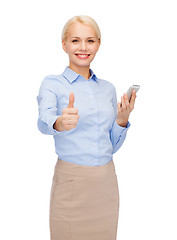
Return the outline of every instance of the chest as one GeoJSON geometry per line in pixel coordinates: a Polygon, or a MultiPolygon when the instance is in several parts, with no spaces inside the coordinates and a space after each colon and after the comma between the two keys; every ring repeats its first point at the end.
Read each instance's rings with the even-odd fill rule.
{"type": "Polygon", "coordinates": [[[64,108],[68,108],[67,107],[69,103],[69,95],[71,91],[74,93],[74,107],[78,109],[78,113],[80,117],[79,121],[84,123],[97,122],[100,124],[104,124],[105,123],[110,126],[113,122],[115,118],[115,112],[113,104],[113,94],[111,89],[99,86],[100,87],[86,85],[82,85],[81,86],[76,88],[73,84],[73,86],[66,87],[61,91],[60,96],[58,99],[58,114],[61,115],[64,108]]]}

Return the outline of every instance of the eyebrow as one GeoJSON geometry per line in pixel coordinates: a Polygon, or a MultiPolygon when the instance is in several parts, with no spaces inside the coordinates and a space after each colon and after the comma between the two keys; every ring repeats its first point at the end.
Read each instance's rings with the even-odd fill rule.
{"type": "MultiPolygon", "coordinates": [[[[95,37],[88,37],[85,39],[93,38],[97,38],[95,37]]],[[[75,36],[71,38],[78,38],[79,39],[81,37],[77,37],[75,36]]]]}

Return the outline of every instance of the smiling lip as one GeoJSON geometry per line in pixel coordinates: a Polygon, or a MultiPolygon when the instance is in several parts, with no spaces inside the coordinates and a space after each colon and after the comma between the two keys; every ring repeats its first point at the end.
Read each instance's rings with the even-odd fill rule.
{"type": "Polygon", "coordinates": [[[87,59],[90,55],[91,54],[74,54],[80,59],[87,59]]]}

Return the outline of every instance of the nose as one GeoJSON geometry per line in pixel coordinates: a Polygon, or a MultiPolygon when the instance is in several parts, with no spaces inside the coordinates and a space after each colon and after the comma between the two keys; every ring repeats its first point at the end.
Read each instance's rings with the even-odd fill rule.
{"type": "Polygon", "coordinates": [[[87,48],[86,45],[85,41],[83,40],[80,45],[80,50],[85,51],[86,51],[87,48]]]}

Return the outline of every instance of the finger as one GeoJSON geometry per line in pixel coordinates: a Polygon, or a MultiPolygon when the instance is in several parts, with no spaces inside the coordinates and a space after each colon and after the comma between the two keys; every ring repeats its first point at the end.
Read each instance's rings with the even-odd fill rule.
{"type": "Polygon", "coordinates": [[[69,119],[67,123],[69,125],[76,125],[78,121],[78,119],[69,119]]]}
{"type": "Polygon", "coordinates": [[[124,97],[123,96],[121,97],[122,109],[126,109],[126,106],[124,97]]]}
{"type": "Polygon", "coordinates": [[[130,105],[128,97],[126,93],[124,93],[124,98],[126,107],[129,108],[130,105]]]}
{"type": "Polygon", "coordinates": [[[117,105],[118,107],[118,112],[121,112],[122,110],[122,105],[120,101],[117,105]]]}
{"type": "Polygon", "coordinates": [[[66,107],[68,108],[63,109],[63,114],[70,114],[72,115],[75,114],[73,115],[78,114],[78,109],[76,108],[72,108],[66,107]]]}
{"type": "Polygon", "coordinates": [[[136,91],[134,90],[133,89],[130,103],[130,108],[133,109],[134,107],[134,105],[136,97],[136,91]]]}
{"type": "Polygon", "coordinates": [[[68,108],[74,108],[74,93],[72,92],[70,92],[69,99],[69,103],[67,107],[68,108]]]}
{"type": "Polygon", "coordinates": [[[77,115],[73,115],[69,114],[70,115],[63,115],[63,122],[65,125],[65,126],[69,125],[73,125],[77,124],[78,121],[80,117],[78,116],[80,115],[75,116],[77,115]]]}

